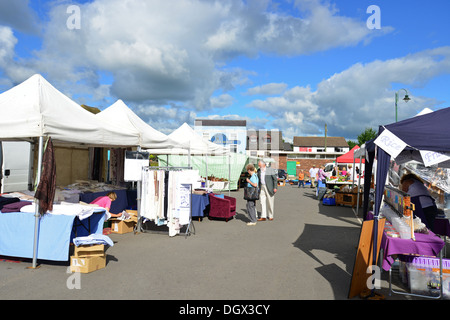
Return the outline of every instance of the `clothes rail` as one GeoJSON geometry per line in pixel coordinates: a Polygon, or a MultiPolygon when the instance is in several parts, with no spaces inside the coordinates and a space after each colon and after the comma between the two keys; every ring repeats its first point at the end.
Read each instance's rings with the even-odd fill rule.
{"type": "MultiPolygon", "coordinates": [[[[142,180],[138,182],[138,195],[137,199],[138,209],[138,221],[134,230],[135,234],[143,232],[144,233],[160,233],[167,234],[168,231],[160,231],[144,229],[143,224],[143,218],[141,213],[142,207],[142,190],[143,192],[142,180]]],[[[149,171],[160,171],[168,172],[175,171],[192,170],[192,167],[184,167],[162,166],[146,166],[142,168],[142,175],[149,171]]],[[[195,234],[195,227],[192,220],[192,191],[193,189],[192,184],[183,184],[189,186],[189,221],[187,225],[184,233],[186,238],[188,235],[195,234]]],[[[163,227],[170,227],[165,224],[161,225],[157,225],[155,220],[155,225],[157,229],[163,227]]],[[[168,195],[166,193],[164,197],[166,201],[168,195]]],[[[176,233],[181,234],[182,227],[179,228],[180,232],[176,233]]],[[[171,223],[170,219],[168,222],[171,223]]],[[[170,234],[170,228],[169,232],[170,234]]]]}

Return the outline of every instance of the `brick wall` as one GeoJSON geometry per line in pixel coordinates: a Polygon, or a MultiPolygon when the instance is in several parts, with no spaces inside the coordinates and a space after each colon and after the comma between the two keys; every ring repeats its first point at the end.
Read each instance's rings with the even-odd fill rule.
{"type": "Polygon", "coordinates": [[[324,165],[333,161],[329,159],[287,159],[287,154],[272,154],[271,156],[275,161],[276,162],[271,164],[271,167],[275,169],[280,169],[287,170],[287,162],[290,161],[294,161],[300,164],[300,165],[301,166],[297,165],[297,175],[299,171],[301,169],[308,173],[313,164],[317,167],[321,167],[319,166],[324,165]]]}
{"type": "Polygon", "coordinates": [[[285,154],[278,154],[276,155],[274,154],[270,156],[275,160],[275,163],[271,164],[271,167],[275,169],[280,169],[287,170],[287,155],[285,154]]]}
{"type": "Polygon", "coordinates": [[[299,163],[301,165],[297,165],[297,175],[300,169],[302,169],[305,173],[309,172],[309,171],[312,167],[314,165],[317,167],[319,167],[333,161],[330,161],[330,159],[291,159],[288,161],[295,161],[299,163]]]}

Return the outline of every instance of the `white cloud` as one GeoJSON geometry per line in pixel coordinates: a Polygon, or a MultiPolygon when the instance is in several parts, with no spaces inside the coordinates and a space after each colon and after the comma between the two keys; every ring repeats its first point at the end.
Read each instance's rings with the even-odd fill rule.
{"type": "Polygon", "coordinates": [[[223,94],[217,97],[213,97],[209,100],[211,100],[211,104],[210,102],[212,108],[224,108],[228,107],[232,105],[235,99],[230,95],[228,94],[223,94]]]}
{"type": "MultiPolygon", "coordinates": [[[[265,53],[297,55],[340,46],[349,46],[365,40],[369,34],[363,22],[336,15],[332,8],[315,2],[293,14],[273,9],[274,5],[270,0],[255,0],[205,1],[201,0],[183,1],[96,0],[79,5],[80,9],[81,29],[69,30],[66,24],[71,15],[67,13],[68,2],[56,2],[48,14],[48,20],[43,28],[43,43],[35,58],[28,61],[28,69],[45,74],[60,87],[88,90],[87,86],[80,89],[77,82],[96,83],[92,90],[99,91],[98,72],[107,71],[115,78],[109,90],[115,97],[139,103],[143,102],[161,105],[172,103],[184,103],[187,107],[199,110],[211,108],[210,98],[218,90],[226,91],[247,80],[248,71],[226,68],[226,63],[237,57],[244,56],[252,57],[260,53],[265,53]]],[[[21,1],[22,8],[27,1],[21,1]]]]}
{"type": "Polygon", "coordinates": [[[28,33],[35,34],[39,33],[38,20],[37,16],[29,6],[28,7],[29,0],[2,0],[0,3],[0,25],[10,26],[11,27],[22,32],[28,33]]]}
{"type": "Polygon", "coordinates": [[[140,118],[154,128],[166,134],[169,134],[179,127],[181,124],[186,123],[192,125],[197,116],[194,111],[185,110],[175,107],[169,107],[154,105],[140,104],[135,107],[129,106],[140,118]]]}
{"type": "Polygon", "coordinates": [[[283,83],[270,83],[261,86],[257,86],[252,88],[249,88],[245,94],[250,95],[271,95],[280,94],[287,88],[287,84],[283,83]]]}
{"type": "Polygon", "coordinates": [[[2,26],[0,24],[0,70],[2,70],[7,78],[3,82],[10,85],[16,84],[32,75],[33,71],[28,67],[28,62],[21,59],[15,59],[15,47],[18,41],[10,27],[2,26]]]}
{"type": "Polygon", "coordinates": [[[379,125],[395,122],[394,91],[393,86],[400,83],[410,88],[411,101],[406,105],[400,101],[398,108],[399,120],[411,117],[426,107],[433,108],[441,104],[436,99],[414,95],[414,88],[420,88],[426,85],[428,81],[440,75],[450,73],[450,47],[442,47],[431,50],[427,50],[400,58],[383,61],[378,60],[365,64],[358,63],[343,71],[334,75],[318,84],[316,91],[312,91],[310,87],[296,87],[286,90],[282,95],[265,99],[260,99],[250,102],[247,106],[263,111],[272,121],[274,127],[283,128],[283,132],[291,132],[297,135],[314,135],[323,134],[325,124],[327,124],[329,134],[353,139],[367,127],[378,128],[379,125]]]}
{"type": "MultiPolygon", "coordinates": [[[[0,71],[15,84],[35,73],[41,73],[60,90],[72,97],[76,96],[78,102],[88,104],[91,100],[105,107],[119,98],[136,107],[139,113],[151,124],[169,130],[177,127],[183,122],[193,121],[197,112],[229,107],[234,101],[229,91],[249,83],[249,75],[256,75],[253,71],[230,66],[229,62],[242,56],[253,57],[263,54],[290,56],[306,54],[338,47],[352,46],[370,40],[375,33],[367,29],[364,21],[340,16],[334,8],[315,0],[305,0],[289,3],[290,11],[282,11],[272,0],[231,0],[227,1],[211,0],[148,0],[93,0],[79,5],[81,28],[72,30],[67,27],[67,20],[71,17],[66,8],[74,3],[56,1],[48,3],[51,9],[40,23],[39,33],[42,37],[42,47],[35,52],[32,58],[23,59],[15,57],[14,47],[17,40],[8,28],[2,29],[5,35],[0,41],[4,50],[0,56],[0,71]],[[108,73],[114,79],[108,84],[100,83],[101,73],[108,73]]],[[[318,110],[325,106],[315,100],[326,95],[312,92],[309,87],[295,87],[288,90],[285,83],[274,83],[250,89],[247,94],[267,94],[281,96],[255,102],[251,104],[272,115],[274,106],[286,111],[286,116],[291,126],[304,125],[309,121],[317,123],[322,115],[318,110]]],[[[27,0],[15,1],[7,0],[17,8],[8,13],[30,12],[27,0]]],[[[259,118],[252,123],[259,127],[268,120],[259,118]]],[[[31,25],[14,27],[25,29],[35,23],[31,20],[31,25]]],[[[275,121],[281,121],[280,115],[274,115],[275,121]]],[[[340,115],[333,115],[334,120],[340,115]]]]}

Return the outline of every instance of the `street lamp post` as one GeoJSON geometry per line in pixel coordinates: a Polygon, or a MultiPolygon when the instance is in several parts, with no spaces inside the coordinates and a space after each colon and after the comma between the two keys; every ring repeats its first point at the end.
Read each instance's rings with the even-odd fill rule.
{"type": "Polygon", "coordinates": [[[403,88],[399,90],[395,93],[395,122],[399,121],[398,120],[397,103],[398,105],[398,95],[401,90],[404,90],[405,92],[405,97],[403,99],[406,103],[412,99],[409,98],[408,91],[405,89],[403,88]]]}

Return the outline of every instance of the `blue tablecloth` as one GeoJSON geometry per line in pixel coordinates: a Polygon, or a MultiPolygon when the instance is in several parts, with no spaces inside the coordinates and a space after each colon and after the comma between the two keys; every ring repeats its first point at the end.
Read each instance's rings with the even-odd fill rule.
{"type": "Polygon", "coordinates": [[[208,215],[207,208],[209,205],[209,197],[207,194],[203,195],[192,194],[192,207],[191,205],[192,211],[192,217],[203,217],[208,215]]]}
{"type": "MultiPolygon", "coordinates": [[[[78,237],[88,236],[91,234],[98,234],[103,233],[103,227],[105,220],[105,213],[104,208],[102,212],[95,212],[88,218],[80,221],[77,216],[74,221],[74,226],[72,230],[72,234],[71,239],[78,237]]],[[[95,209],[98,210],[100,209],[95,209]]]]}
{"type": "Polygon", "coordinates": [[[126,188],[121,190],[114,190],[97,192],[85,193],[81,193],[80,196],[80,201],[82,201],[86,203],[90,203],[98,197],[102,196],[106,196],[109,192],[115,192],[117,195],[117,199],[111,203],[111,205],[110,212],[115,214],[119,213],[128,208],[128,199],[127,192],[126,188]]]}
{"type": "MultiPolygon", "coordinates": [[[[69,246],[75,234],[82,236],[87,234],[86,229],[80,225],[76,226],[74,224],[75,220],[79,220],[76,216],[47,214],[40,218],[38,233],[37,259],[57,261],[68,261],[69,257],[69,246]]],[[[33,258],[35,220],[34,213],[15,212],[11,213],[0,213],[0,255],[6,256],[26,258],[33,258]]],[[[94,214],[89,218],[83,220],[82,223],[87,224],[90,218],[91,233],[95,233],[102,232],[105,215],[103,211],[101,214],[94,214]]]]}

